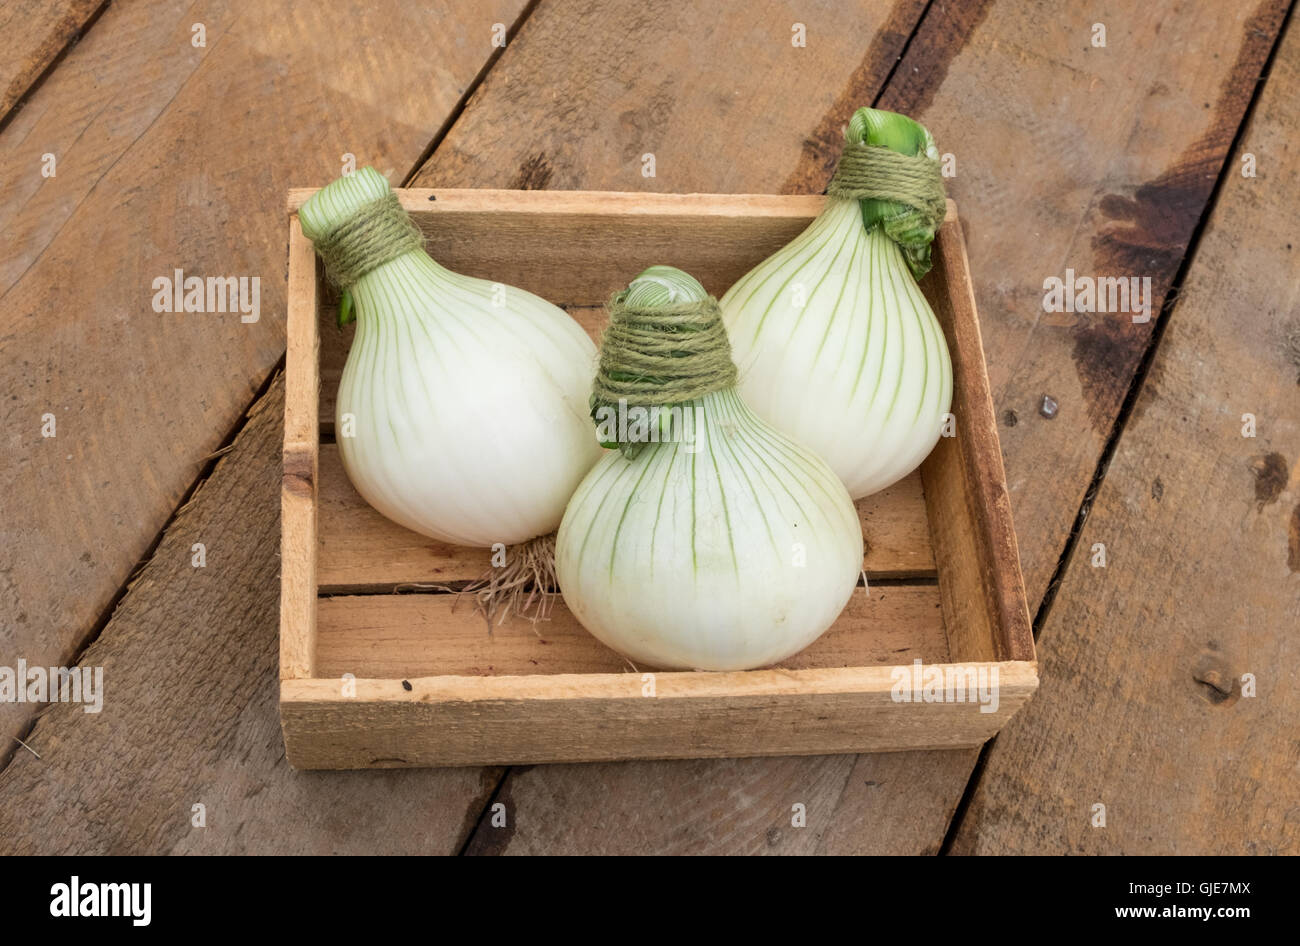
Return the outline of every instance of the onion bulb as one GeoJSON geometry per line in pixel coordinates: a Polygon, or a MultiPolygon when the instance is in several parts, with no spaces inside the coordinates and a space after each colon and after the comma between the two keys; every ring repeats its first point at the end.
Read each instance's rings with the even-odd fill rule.
{"type": "Polygon", "coordinates": [[[324,259],[328,275],[346,291],[342,315],[351,307],[358,324],[337,394],[336,432],[343,465],[358,493],[384,516],[418,533],[452,544],[477,547],[518,543],[554,531],[573,490],[601,453],[590,431],[586,399],[596,349],[581,327],[559,308],[526,291],[455,273],[435,263],[382,175],[366,167],[319,190],[299,210],[302,229],[324,259]]]}
{"type": "Polygon", "coordinates": [[[603,457],[573,493],[557,536],[557,574],[565,603],[596,638],[636,662],[664,669],[739,670],[773,664],[805,648],[831,625],[851,596],[862,567],[862,534],[855,508],[841,482],[823,461],[761,420],[747,407],[735,388],[736,373],[715,301],[686,273],[667,267],[651,267],[614,298],[592,404],[601,441],[620,446],[603,457]]]}
{"type": "Polygon", "coordinates": [[[935,145],[926,128],[902,115],[860,108],[848,126],[846,148],[823,211],[798,237],[745,275],[723,297],[720,304],[740,372],[740,393],[757,414],[823,457],[844,482],[854,499],[882,490],[914,470],[937,443],[951,404],[952,367],[943,332],[915,280],[929,270],[929,246],[945,208],[935,145]],[[911,204],[864,194],[901,196],[911,204]]]}

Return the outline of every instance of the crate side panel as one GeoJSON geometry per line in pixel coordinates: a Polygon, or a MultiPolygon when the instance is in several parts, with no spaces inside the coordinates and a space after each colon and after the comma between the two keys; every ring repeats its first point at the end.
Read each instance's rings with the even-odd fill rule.
{"type": "MultiPolygon", "coordinates": [[[[726,195],[678,195],[568,191],[507,191],[463,189],[397,190],[397,195],[425,235],[428,251],[440,263],[456,271],[526,289],[558,304],[600,305],[652,261],[687,269],[712,293],[720,295],[745,272],[794,238],[819,212],[825,199],[813,196],[726,195]]],[[[299,206],[313,191],[299,189],[290,194],[289,207],[299,206]]]]}
{"type": "Polygon", "coordinates": [[[922,284],[947,337],[954,368],[953,411],[957,436],[943,439],[921,467],[953,659],[987,660],[992,659],[1033,660],[1033,642],[1000,448],[964,242],[951,200],[948,215],[936,242],[935,269],[922,284]]]}
{"type": "Polygon", "coordinates": [[[285,382],[285,427],[282,459],[280,663],[282,679],[306,678],[314,675],[318,540],[317,527],[319,360],[317,326],[318,304],[315,253],[302,232],[296,217],[290,221],[290,241],[285,382]]]}
{"type": "Polygon", "coordinates": [[[315,698],[288,688],[282,705],[290,763],[299,768],[353,768],[560,762],[849,753],[977,746],[992,736],[1031,694],[1032,686],[1022,675],[1006,674],[997,694],[995,711],[983,712],[977,703],[896,703],[887,689],[852,692],[802,692],[720,695],[697,698],[630,696],[575,696],[569,699],[422,700],[419,681],[411,681],[415,691],[405,700],[315,698]]]}
{"type": "Polygon", "coordinates": [[[1033,659],[1032,633],[1026,603],[977,318],[961,232],[950,202],[950,213],[936,240],[935,267],[921,284],[945,333],[953,363],[955,436],[942,439],[922,466],[922,477],[950,647],[954,660],[1033,659]]]}

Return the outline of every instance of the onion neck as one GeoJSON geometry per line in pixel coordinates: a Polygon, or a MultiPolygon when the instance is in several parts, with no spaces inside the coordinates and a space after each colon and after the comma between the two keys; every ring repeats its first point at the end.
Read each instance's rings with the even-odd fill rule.
{"type": "Polygon", "coordinates": [[[869,255],[886,261],[884,268],[891,278],[916,285],[916,281],[909,267],[902,247],[887,235],[882,227],[876,226],[865,231],[866,251],[869,255]]]}
{"type": "Polygon", "coordinates": [[[415,317],[429,309],[421,300],[426,293],[420,291],[427,286],[431,292],[434,284],[447,271],[422,250],[405,253],[381,265],[359,279],[348,292],[354,306],[355,317],[359,323],[366,323],[381,311],[415,317]]]}

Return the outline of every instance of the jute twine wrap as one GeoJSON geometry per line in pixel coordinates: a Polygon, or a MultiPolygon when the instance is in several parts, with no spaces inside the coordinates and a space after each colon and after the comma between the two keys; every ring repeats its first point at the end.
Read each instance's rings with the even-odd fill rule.
{"type": "Polygon", "coordinates": [[[340,289],[349,289],[364,275],[405,253],[423,248],[423,238],[418,228],[401,205],[396,194],[390,192],[383,197],[363,205],[351,216],[327,233],[314,241],[315,249],[322,259],[328,279],[340,289]]]}
{"type": "Polygon", "coordinates": [[[903,155],[889,148],[856,143],[847,143],[827,192],[832,196],[845,199],[872,199],[899,204],[899,213],[883,218],[881,223],[886,235],[900,245],[907,257],[909,264],[918,277],[929,269],[929,247],[946,213],[945,193],[939,163],[924,155],[903,155]]]}
{"type": "Polygon", "coordinates": [[[602,339],[598,371],[594,380],[591,400],[592,416],[599,420],[598,411],[603,407],[618,411],[620,399],[629,407],[680,404],[735,385],[738,377],[717,301],[712,296],[700,301],[644,307],[625,305],[626,290],[616,294],[609,304],[611,321],[602,339]]]}

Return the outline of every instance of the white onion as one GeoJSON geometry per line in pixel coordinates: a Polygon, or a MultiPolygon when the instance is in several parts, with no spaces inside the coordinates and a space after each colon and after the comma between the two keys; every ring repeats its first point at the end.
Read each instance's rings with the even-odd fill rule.
{"type": "MultiPolygon", "coordinates": [[[[337,395],[336,430],[343,466],[360,495],[383,515],[412,530],[449,543],[478,547],[521,542],[555,530],[570,494],[601,453],[591,431],[586,401],[596,350],[584,331],[563,311],[529,292],[450,272],[421,250],[407,253],[376,268],[350,287],[358,325],[337,395]]],[[[386,179],[367,167],[320,190],[299,211],[305,235],[315,240],[367,203],[390,193],[386,179]]]]}
{"type": "MultiPolygon", "coordinates": [[[[665,669],[738,670],[773,664],[805,648],[833,622],[851,596],[862,567],[862,534],[856,511],[843,485],[823,461],[758,419],[731,387],[701,396],[685,405],[677,442],[646,443],[631,459],[617,451],[606,454],[579,486],[569,504],[557,537],[557,571],[565,602],[578,619],[598,639],[638,663],[665,669]]],[[[698,283],[679,271],[655,266],[640,284],[677,279],[692,300],[706,298],[698,283]]]]}
{"type": "Polygon", "coordinates": [[[740,375],[740,393],[757,414],[823,457],[856,499],[884,489],[916,468],[937,442],[951,404],[952,367],[943,332],[899,248],[877,225],[866,227],[859,200],[830,198],[817,219],[794,240],[742,277],[720,301],[740,375]]]}

